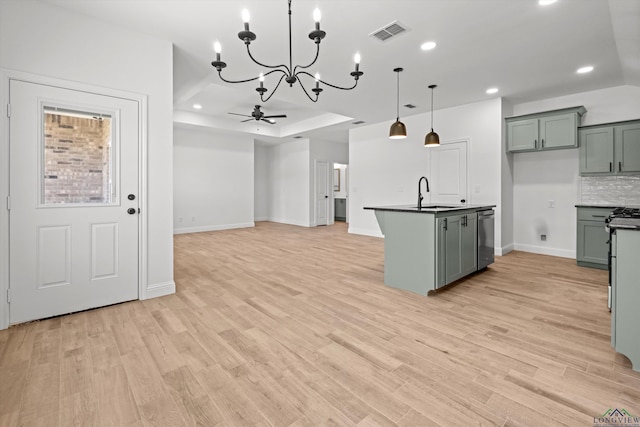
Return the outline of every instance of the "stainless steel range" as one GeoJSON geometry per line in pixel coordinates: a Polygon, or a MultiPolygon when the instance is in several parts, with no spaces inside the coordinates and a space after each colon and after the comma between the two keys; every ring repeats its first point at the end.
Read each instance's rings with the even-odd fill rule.
{"type": "Polygon", "coordinates": [[[621,207],[614,209],[609,217],[605,219],[605,228],[610,235],[609,237],[608,264],[609,277],[608,282],[608,307],[611,311],[612,271],[611,265],[612,259],[612,238],[611,234],[614,232],[614,228],[609,227],[610,222],[614,220],[619,221],[625,221],[625,219],[631,219],[635,220],[640,219],[640,208],[630,207],[621,207]]]}

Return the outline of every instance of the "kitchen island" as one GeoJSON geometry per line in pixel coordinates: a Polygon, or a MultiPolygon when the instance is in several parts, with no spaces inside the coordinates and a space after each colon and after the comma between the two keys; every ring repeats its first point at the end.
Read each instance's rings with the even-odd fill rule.
{"type": "Polygon", "coordinates": [[[631,361],[633,370],[640,372],[640,326],[640,285],[639,281],[640,273],[640,264],[638,260],[638,253],[640,249],[640,218],[615,218],[608,224],[612,231],[611,262],[611,343],[616,352],[623,354],[631,361]]]}
{"type": "Polygon", "coordinates": [[[440,288],[480,269],[493,262],[493,247],[494,237],[492,208],[496,205],[451,205],[433,204],[421,206],[393,206],[365,207],[364,209],[374,211],[382,233],[385,237],[384,282],[389,286],[414,292],[423,295],[440,288]]]}

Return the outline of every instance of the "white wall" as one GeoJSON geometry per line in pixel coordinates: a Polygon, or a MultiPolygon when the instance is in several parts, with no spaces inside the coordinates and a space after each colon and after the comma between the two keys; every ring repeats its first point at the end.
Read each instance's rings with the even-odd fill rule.
{"type": "Polygon", "coordinates": [[[174,131],[174,234],[248,227],[254,226],[254,142],[252,137],[220,134],[214,131],[196,127],[184,128],[175,126],[174,131]]]}
{"type": "Polygon", "coordinates": [[[256,144],[254,148],[254,221],[265,221],[269,220],[270,202],[270,189],[271,187],[269,179],[269,147],[256,144]]]}
{"type": "Polygon", "coordinates": [[[306,139],[301,139],[291,142],[283,143],[269,148],[269,187],[270,193],[269,220],[277,222],[308,227],[310,223],[310,187],[311,183],[310,150],[310,141],[306,139]]]}
{"type": "MultiPolygon", "coordinates": [[[[576,212],[575,205],[580,202],[579,157],[579,149],[570,149],[536,153],[523,153],[513,154],[514,232],[514,245],[517,250],[521,250],[571,258],[575,258],[576,242],[576,212]],[[547,233],[547,242],[541,241],[539,236],[547,233]],[[552,199],[555,203],[556,208],[549,208],[548,203],[552,199]]],[[[621,86],[522,104],[512,106],[514,115],[519,115],[583,105],[587,111],[582,120],[583,125],[596,124],[640,118],[640,88],[631,86],[621,86]]]]}
{"type": "MultiPolygon", "coordinates": [[[[429,149],[423,146],[424,136],[429,132],[430,114],[426,113],[402,118],[408,130],[408,138],[404,140],[388,140],[388,129],[393,120],[351,130],[349,148],[349,208],[350,216],[349,233],[382,236],[373,211],[363,210],[364,206],[398,205],[415,203],[417,196],[417,181],[423,175],[429,176],[429,149]]],[[[496,204],[496,247],[498,253],[502,253],[501,200],[502,136],[502,102],[499,98],[442,110],[434,111],[434,127],[442,142],[469,139],[469,179],[471,191],[468,202],[475,204],[496,204]]]]}
{"type": "Polygon", "coordinates": [[[147,247],[149,264],[145,283],[147,296],[160,295],[173,292],[175,288],[173,280],[172,187],[173,183],[172,170],[172,103],[172,43],[129,31],[40,2],[22,1],[0,1],[0,68],[52,77],[92,85],[148,95],[148,171],[147,208],[148,230],[147,247]]]}

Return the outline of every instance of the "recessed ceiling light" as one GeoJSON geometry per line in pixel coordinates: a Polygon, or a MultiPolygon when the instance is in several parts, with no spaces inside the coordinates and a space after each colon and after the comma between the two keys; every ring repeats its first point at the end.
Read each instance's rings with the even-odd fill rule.
{"type": "Polygon", "coordinates": [[[436,47],[436,43],[432,41],[429,41],[422,44],[421,47],[422,50],[431,50],[435,48],[436,47]]]}
{"type": "Polygon", "coordinates": [[[498,92],[500,90],[497,88],[490,88],[486,90],[486,93],[489,94],[494,94],[498,92]]]}
{"type": "Polygon", "coordinates": [[[558,0],[540,0],[538,1],[539,5],[544,6],[550,5],[556,2],[558,0]]]}
{"type": "Polygon", "coordinates": [[[592,66],[585,66],[580,68],[576,71],[576,72],[580,74],[588,73],[592,71],[593,71],[594,67],[592,66]]]}
{"type": "Polygon", "coordinates": [[[195,109],[202,109],[202,105],[198,104],[194,104],[193,107],[195,109]]]}

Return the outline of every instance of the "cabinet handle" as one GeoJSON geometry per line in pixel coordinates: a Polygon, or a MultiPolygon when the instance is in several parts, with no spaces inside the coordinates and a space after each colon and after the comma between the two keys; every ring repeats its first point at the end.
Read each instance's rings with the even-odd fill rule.
{"type": "Polygon", "coordinates": [[[613,172],[613,165],[611,161],[610,164],[610,172],[613,172]]]}
{"type": "Polygon", "coordinates": [[[544,148],[544,139],[541,139],[541,147],[544,148]]]}
{"type": "Polygon", "coordinates": [[[537,139],[535,139],[534,142],[534,148],[538,149],[536,148],[538,148],[537,145],[537,139]]]}
{"type": "Polygon", "coordinates": [[[622,172],[622,165],[620,160],[619,163],[619,171],[622,172]]]}
{"type": "Polygon", "coordinates": [[[593,218],[606,218],[606,215],[592,215],[593,218]]]}
{"type": "Polygon", "coordinates": [[[444,221],[444,230],[447,230],[448,229],[447,225],[448,226],[447,222],[447,218],[445,218],[444,221]]]}

